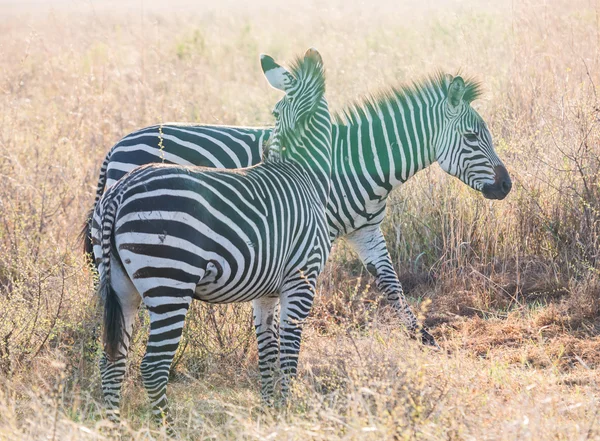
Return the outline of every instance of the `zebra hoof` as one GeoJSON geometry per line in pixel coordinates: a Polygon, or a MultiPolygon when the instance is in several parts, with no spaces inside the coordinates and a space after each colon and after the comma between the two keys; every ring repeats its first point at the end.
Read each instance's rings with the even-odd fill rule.
{"type": "Polygon", "coordinates": [[[163,412],[153,415],[154,422],[156,423],[158,427],[162,429],[169,439],[174,439],[181,439],[180,438],[177,432],[174,428],[174,422],[170,414],[163,411],[163,412]]]}
{"type": "Polygon", "coordinates": [[[167,436],[172,439],[181,439],[181,438],[175,430],[172,425],[173,424],[167,424],[165,427],[165,431],[167,436]]]}
{"type": "Polygon", "coordinates": [[[113,412],[108,412],[107,419],[107,423],[100,426],[99,429],[100,433],[110,439],[120,440],[122,437],[120,421],[117,413],[116,419],[112,413],[113,412]]]}
{"type": "Polygon", "coordinates": [[[178,433],[175,429],[173,423],[174,422],[170,419],[167,421],[163,421],[162,426],[164,430],[164,432],[169,439],[181,439],[181,438],[178,433]]]}
{"type": "Polygon", "coordinates": [[[437,349],[440,349],[439,345],[436,342],[434,338],[425,328],[422,328],[419,330],[421,343],[424,345],[433,347],[437,349]]]}
{"type": "Polygon", "coordinates": [[[278,413],[282,413],[285,414],[289,411],[290,407],[290,403],[288,399],[282,397],[276,400],[275,399],[274,405],[272,409],[278,413]]]}
{"type": "Polygon", "coordinates": [[[262,415],[264,415],[271,414],[275,409],[275,405],[273,401],[271,400],[268,401],[264,400],[260,403],[262,404],[256,408],[258,413],[262,415]]]}

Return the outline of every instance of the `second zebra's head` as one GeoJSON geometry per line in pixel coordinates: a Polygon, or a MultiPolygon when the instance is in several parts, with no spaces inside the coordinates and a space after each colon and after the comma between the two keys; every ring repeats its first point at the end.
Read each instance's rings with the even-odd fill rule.
{"type": "Polygon", "coordinates": [[[491,135],[486,124],[478,113],[469,104],[480,95],[478,83],[467,83],[459,76],[453,77],[449,76],[444,79],[447,85],[446,94],[446,99],[443,103],[443,129],[434,145],[438,162],[444,171],[458,178],[471,187],[481,192],[486,199],[504,199],[512,189],[512,183],[507,170],[495,152],[491,135]]]}
{"type": "Polygon", "coordinates": [[[330,118],[327,104],[324,97],[325,89],[325,78],[322,58],[317,50],[310,48],[303,57],[296,60],[289,71],[275,62],[273,58],[267,55],[261,55],[261,66],[266,77],[271,86],[285,92],[285,96],[277,103],[273,111],[276,120],[274,129],[270,141],[271,148],[282,150],[293,145],[301,144],[299,141],[310,123],[319,122],[330,129],[330,118]]]}

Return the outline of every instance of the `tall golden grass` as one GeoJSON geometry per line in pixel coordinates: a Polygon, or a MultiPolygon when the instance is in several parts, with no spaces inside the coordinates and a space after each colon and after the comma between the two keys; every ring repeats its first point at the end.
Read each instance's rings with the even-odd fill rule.
{"type": "MultiPolygon", "coordinates": [[[[490,202],[433,166],[391,196],[385,227],[388,244],[412,303],[422,312],[444,350],[430,353],[405,337],[356,258],[341,240],[320,280],[320,292],[304,337],[296,395],[288,412],[262,412],[259,405],[256,354],[248,305],[225,308],[194,305],[170,385],[176,429],[183,439],[319,439],[328,440],[405,439],[600,440],[598,369],[600,362],[600,250],[600,102],[600,3],[589,0],[508,2],[443,0],[414,2],[300,1],[277,3],[228,0],[215,3],[191,1],[16,2],[0,1],[0,328],[0,439],[104,439],[114,436],[102,418],[98,368],[99,313],[93,290],[93,273],[85,266],[76,235],[93,199],[99,163],[110,146],[129,131],[161,121],[197,121],[220,124],[267,125],[277,96],[262,78],[257,55],[263,51],[285,61],[314,45],[322,53],[327,69],[330,107],[339,109],[364,94],[443,70],[481,79],[487,93],[474,104],[489,125],[499,154],[513,176],[514,190],[505,201],[490,202]]],[[[163,439],[166,435],[150,423],[149,405],[140,381],[138,366],[144,349],[146,316],[141,312],[123,395],[124,433],[132,439],[163,439]]]]}

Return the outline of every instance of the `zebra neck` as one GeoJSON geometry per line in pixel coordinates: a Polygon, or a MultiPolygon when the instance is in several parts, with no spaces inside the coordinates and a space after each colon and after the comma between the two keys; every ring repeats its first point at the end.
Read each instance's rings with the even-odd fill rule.
{"type": "Polygon", "coordinates": [[[394,188],[400,185],[419,171],[424,169],[436,160],[432,143],[437,131],[436,127],[439,120],[439,100],[435,100],[433,96],[414,96],[392,97],[381,102],[360,108],[352,108],[350,116],[344,124],[335,124],[332,133],[334,147],[334,175],[354,176],[355,185],[362,187],[361,192],[371,199],[384,200],[394,188]]]}
{"type": "Polygon", "coordinates": [[[331,182],[331,125],[327,129],[317,133],[313,132],[311,137],[303,139],[301,150],[305,150],[299,154],[294,154],[293,161],[300,165],[308,179],[310,184],[315,188],[317,197],[321,204],[325,207],[329,199],[329,195],[331,182]]]}
{"type": "Polygon", "coordinates": [[[273,151],[269,151],[265,162],[273,162],[282,161],[291,163],[298,167],[306,178],[308,184],[315,189],[317,199],[325,207],[329,199],[332,163],[331,121],[327,105],[324,103],[318,108],[313,117],[309,120],[298,138],[289,138],[283,141],[283,145],[279,145],[280,139],[274,140],[273,151]]]}

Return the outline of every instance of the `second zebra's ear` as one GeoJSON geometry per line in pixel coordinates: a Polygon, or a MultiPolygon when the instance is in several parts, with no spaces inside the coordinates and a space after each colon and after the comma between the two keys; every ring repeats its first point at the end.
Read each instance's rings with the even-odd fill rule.
{"type": "Polygon", "coordinates": [[[273,88],[281,90],[285,92],[295,83],[295,79],[290,72],[275,62],[273,58],[265,54],[261,54],[260,59],[262,69],[269,83],[273,88]]]}
{"type": "Polygon", "coordinates": [[[449,104],[453,109],[460,105],[466,90],[464,80],[459,76],[455,76],[451,82],[448,88],[447,99],[449,104]]]}
{"type": "Polygon", "coordinates": [[[304,56],[305,60],[311,59],[315,64],[323,65],[323,61],[321,56],[319,52],[314,48],[309,48],[306,52],[304,56]]]}

